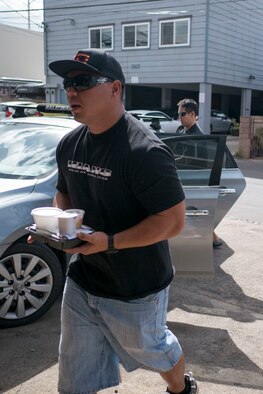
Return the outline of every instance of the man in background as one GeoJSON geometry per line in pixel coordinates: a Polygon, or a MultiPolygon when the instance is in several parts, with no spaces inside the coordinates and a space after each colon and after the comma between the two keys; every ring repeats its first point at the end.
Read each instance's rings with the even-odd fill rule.
{"type": "MultiPolygon", "coordinates": [[[[203,132],[197,122],[198,116],[198,105],[194,99],[186,98],[178,102],[178,117],[181,121],[183,128],[179,132],[180,134],[195,135],[202,135],[203,132]]],[[[222,245],[222,242],[215,232],[213,232],[213,247],[216,248],[222,245]]]]}

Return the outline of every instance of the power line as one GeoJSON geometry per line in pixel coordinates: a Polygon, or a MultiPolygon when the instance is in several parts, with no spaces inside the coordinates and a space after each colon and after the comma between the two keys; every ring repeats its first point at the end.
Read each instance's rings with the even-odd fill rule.
{"type": "MultiPolygon", "coordinates": [[[[76,5],[52,7],[46,7],[45,10],[47,11],[62,10],[69,10],[73,9],[99,7],[103,7],[107,6],[108,7],[116,5],[118,6],[121,5],[141,4],[148,3],[163,3],[164,0],[131,0],[129,1],[118,1],[110,3],[97,4],[97,3],[87,5],[87,4],[80,5],[76,5]]],[[[216,4],[241,2],[248,1],[246,0],[223,0],[219,2],[218,0],[214,0],[215,2],[210,4],[216,4]]],[[[30,10],[35,11],[42,11],[45,9],[44,8],[39,8],[33,9],[33,8],[30,10]]],[[[27,9],[22,9],[16,10],[14,11],[26,12],[28,11],[28,7],[27,9]]],[[[9,13],[13,11],[4,10],[6,11],[0,11],[0,13],[9,13]]],[[[199,4],[200,6],[205,5],[207,1],[203,0],[203,2],[199,4]]],[[[196,3],[191,3],[193,4],[187,4],[188,7],[196,5],[196,3]]]]}
{"type": "MultiPolygon", "coordinates": [[[[103,7],[107,6],[108,7],[117,5],[118,6],[122,5],[126,5],[150,3],[162,3],[163,5],[164,0],[133,0],[129,1],[125,1],[119,2],[120,1],[110,3],[96,4],[97,3],[87,5],[87,4],[80,5],[66,6],[51,7],[41,8],[31,8],[30,11],[34,12],[38,11],[42,11],[47,10],[45,11],[65,10],[78,9],[82,8],[103,7]]],[[[231,3],[243,3],[248,1],[246,0],[216,0],[210,2],[210,6],[213,5],[217,5],[231,3]]],[[[24,9],[10,10],[4,10],[0,11],[0,13],[24,12],[28,12],[29,8],[24,9]]],[[[206,1],[204,0],[198,4],[200,6],[206,6],[206,1]]],[[[191,4],[187,4],[187,7],[195,6],[196,2],[191,4]]],[[[253,10],[259,10],[260,8],[258,7],[253,10]]],[[[0,0],[3,2],[7,5],[4,0],[0,0]]],[[[168,7],[167,3],[164,7],[168,7]]]]}
{"type": "MultiPolygon", "coordinates": [[[[17,10],[12,7],[12,5],[8,4],[5,0],[1,0],[1,2],[6,5],[5,6],[9,8],[11,10],[0,11],[1,14],[5,14],[3,13],[10,14],[15,14],[15,15],[8,17],[2,20],[2,22],[8,24],[23,25],[23,22],[21,22],[21,18],[23,18],[28,23],[28,27],[30,30],[30,24],[32,24],[40,28],[43,28],[42,23],[42,19],[39,23],[32,21],[31,16],[31,11],[32,11],[30,7],[30,1],[27,2],[29,6],[26,11],[22,10],[17,10]],[[26,16],[21,12],[27,12],[28,16],[26,16]],[[19,20],[18,23],[15,19],[19,20]]],[[[35,14],[35,19],[39,18],[39,16],[35,14]]],[[[42,11],[43,9],[39,10],[42,11]]]]}
{"type": "Polygon", "coordinates": [[[4,3],[9,9],[10,7],[10,11],[7,12],[15,13],[19,14],[19,16],[24,18],[27,19],[24,15],[20,13],[20,11],[14,9],[7,3],[3,0],[1,0],[3,4],[4,3]]]}
{"type": "MultiPolygon", "coordinates": [[[[55,11],[62,10],[60,11],[73,10],[88,9],[95,8],[95,12],[99,7],[106,7],[108,8],[112,6],[130,5],[134,5],[138,6],[140,4],[158,3],[161,4],[161,9],[171,6],[163,0],[131,0],[129,1],[114,1],[110,3],[96,4],[97,3],[87,5],[86,2],[80,5],[61,6],[55,7],[35,8],[31,8],[30,12],[49,11],[55,11]]],[[[246,3],[247,6],[247,0],[213,0],[210,2],[210,6],[216,6],[220,9],[220,5],[227,4],[242,3],[246,3]]],[[[20,14],[22,12],[29,12],[29,10],[29,8],[16,10],[14,9],[0,11],[0,14],[16,13],[22,15],[20,16],[28,20],[24,15],[20,14]]],[[[204,0],[198,4],[201,7],[207,4],[206,0],[204,0]]],[[[195,6],[196,2],[191,3],[186,5],[188,7],[195,6]]],[[[263,9],[263,8],[258,7],[253,9],[258,12],[263,9]]],[[[0,0],[10,8],[11,8],[4,0],[0,0]]],[[[103,12],[109,14],[112,12],[109,10],[103,12]]],[[[114,14],[115,12],[124,12],[120,10],[114,10],[114,14]]],[[[250,5],[249,10],[253,11],[250,5]]],[[[78,15],[78,11],[73,14],[78,15]]],[[[40,24],[33,23],[37,26],[40,24]]],[[[57,17],[61,15],[56,14],[57,17]]],[[[140,8],[138,11],[141,12],[140,8]]],[[[178,6],[175,7],[178,8],[178,6]]]]}

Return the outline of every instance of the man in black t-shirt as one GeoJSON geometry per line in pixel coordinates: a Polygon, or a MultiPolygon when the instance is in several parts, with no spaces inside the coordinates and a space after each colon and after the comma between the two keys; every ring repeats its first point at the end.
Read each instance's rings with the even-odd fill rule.
{"type": "Polygon", "coordinates": [[[191,373],[185,373],[184,358],[178,339],[166,328],[166,314],[169,285],[173,277],[173,269],[170,258],[167,239],[180,233],[184,225],[184,194],[176,171],[174,158],[168,147],[140,122],[125,111],[122,102],[125,80],[120,64],[109,53],[87,49],[79,51],[73,60],[62,60],[53,62],[48,67],[62,78],[73,117],[81,124],[62,139],[57,148],[58,178],[54,205],[62,209],[77,208],[85,210],[84,223],[94,229],[94,233],[88,235],[83,232],[78,235],[84,243],[78,247],[68,250],[73,256],[67,275],[62,305],[61,336],[59,354],[59,378],[58,391],[70,393],[81,392],[92,393],[119,384],[119,361],[128,372],[143,366],[159,372],[168,385],[167,393],[197,393],[197,386],[191,373]]]}

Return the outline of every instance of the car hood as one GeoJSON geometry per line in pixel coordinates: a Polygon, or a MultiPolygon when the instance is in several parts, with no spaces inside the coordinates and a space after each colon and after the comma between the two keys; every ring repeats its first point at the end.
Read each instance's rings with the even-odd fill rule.
{"type": "Polygon", "coordinates": [[[21,179],[10,179],[0,178],[0,201],[2,205],[5,201],[8,201],[21,197],[25,195],[31,194],[38,180],[34,179],[27,180],[21,179]]]}

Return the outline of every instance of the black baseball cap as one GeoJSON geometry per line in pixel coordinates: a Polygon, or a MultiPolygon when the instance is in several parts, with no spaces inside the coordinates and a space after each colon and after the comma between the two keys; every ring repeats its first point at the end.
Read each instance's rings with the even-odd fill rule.
{"type": "Polygon", "coordinates": [[[113,80],[120,80],[123,85],[125,84],[125,78],[123,74],[121,66],[117,60],[111,55],[108,52],[100,50],[83,49],[78,51],[73,60],[61,60],[55,61],[49,64],[49,68],[55,73],[61,77],[66,78],[70,72],[75,71],[79,71],[94,72],[98,74],[109,78],[113,80]]]}

